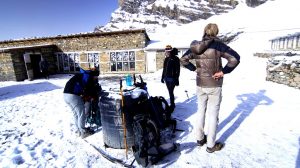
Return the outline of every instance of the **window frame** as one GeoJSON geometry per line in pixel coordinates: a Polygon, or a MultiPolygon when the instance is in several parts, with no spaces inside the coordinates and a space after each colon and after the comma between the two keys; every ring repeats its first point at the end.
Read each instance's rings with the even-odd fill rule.
{"type": "Polygon", "coordinates": [[[87,52],[86,55],[86,61],[88,61],[84,63],[88,63],[90,68],[91,67],[98,69],[100,68],[100,57],[99,59],[100,53],[98,52],[87,52]]]}
{"type": "Polygon", "coordinates": [[[134,72],[136,69],[136,51],[130,50],[125,50],[123,51],[111,51],[109,52],[109,56],[110,72],[134,72]]]}
{"type": "Polygon", "coordinates": [[[57,59],[57,63],[58,71],[61,72],[79,72],[80,62],[80,54],[77,52],[57,52],[59,53],[55,53],[57,59]]]}

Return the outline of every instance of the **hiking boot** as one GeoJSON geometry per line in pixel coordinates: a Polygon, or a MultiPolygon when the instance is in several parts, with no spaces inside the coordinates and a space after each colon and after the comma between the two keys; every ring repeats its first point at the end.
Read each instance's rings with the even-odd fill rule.
{"type": "Polygon", "coordinates": [[[204,137],[202,140],[197,140],[197,145],[199,146],[203,146],[207,141],[207,136],[205,134],[204,137]]]}
{"type": "Polygon", "coordinates": [[[224,146],[225,145],[219,142],[218,142],[214,145],[215,146],[211,148],[207,147],[206,151],[209,153],[212,153],[216,151],[220,151],[224,146]]]}

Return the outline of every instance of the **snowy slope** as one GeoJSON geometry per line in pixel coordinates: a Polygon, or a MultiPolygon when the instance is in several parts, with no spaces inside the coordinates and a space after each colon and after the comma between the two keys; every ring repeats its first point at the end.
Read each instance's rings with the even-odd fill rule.
{"type": "Polygon", "coordinates": [[[160,48],[170,43],[177,47],[188,47],[192,40],[201,40],[204,27],[209,23],[217,23],[219,27],[219,35],[231,35],[240,32],[244,32],[242,36],[247,36],[248,40],[247,46],[251,48],[257,52],[265,50],[270,50],[270,46],[269,40],[276,37],[281,36],[300,31],[300,22],[295,21],[299,13],[299,2],[292,0],[284,1],[280,0],[270,1],[255,8],[249,8],[242,0],[235,10],[234,10],[219,16],[213,16],[207,20],[195,21],[192,23],[180,26],[175,26],[167,28],[158,29],[156,33],[148,33],[151,40],[156,41],[146,48],[160,48]]]}

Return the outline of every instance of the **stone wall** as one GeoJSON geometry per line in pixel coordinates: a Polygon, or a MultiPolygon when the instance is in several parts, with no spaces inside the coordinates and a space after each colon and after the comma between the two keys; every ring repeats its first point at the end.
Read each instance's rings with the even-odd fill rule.
{"type": "Polygon", "coordinates": [[[291,57],[285,56],[277,56],[269,59],[267,65],[267,75],[266,79],[267,81],[271,81],[282,84],[299,89],[300,89],[300,56],[295,56],[291,57]]]}
{"type": "Polygon", "coordinates": [[[165,60],[165,55],[164,50],[159,50],[161,51],[157,51],[156,56],[156,69],[158,70],[162,68],[163,68],[164,58],[165,60]]]}
{"type": "Polygon", "coordinates": [[[17,51],[13,51],[15,52],[11,52],[11,58],[13,63],[15,78],[16,81],[19,81],[24,80],[28,78],[27,73],[27,72],[24,61],[23,54],[17,51]]]}
{"type": "Polygon", "coordinates": [[[262,58],[269,58],[273,57],[273,54],[269,53],[254,53],[254,56],[262,58]]]}
{"type": "Polygon", "coordinates": [[[146,66],[145,55],[144,51],[139,51],[137,52],[136,53],[136,72],[139,73],[145,73],[146,71],[146,66]]]}
{"type": "Polygon", "coordinates": [[[16,81],[16,77],[15,73],[12,59],[11,54],[12,53],[2,52],[4,53],[0,53],[0,59],[1,57],[0,65],[1,63],[0,70],[0,81],[8,81],[13,80],[11,81],[16,81]]]}

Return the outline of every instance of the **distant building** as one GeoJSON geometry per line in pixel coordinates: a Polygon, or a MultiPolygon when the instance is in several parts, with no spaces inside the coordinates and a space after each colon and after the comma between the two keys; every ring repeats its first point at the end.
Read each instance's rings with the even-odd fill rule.
{"type": "Polygon", "coordinates": [[[292,34],[286,36],[278,37],[271,40],[271,45],[272,53],[269,54],[269,59],[268,60],[266,69],[267,73],[266,80],[268,81],[272,81],[277,83],[282,84],[299,89],[300,89],[300,32],[292,34]]]}
{"type": "Polygon", "coordinates": [[[0,81],[8,81],[6,80],[21,81],[27,79],[31,80],[40,77],[40,73],[38,64],[42,57],[47,59],[50,64],[49,70],[51,74],[62,73],[75,73],[79,72],[80,67],[85,69],[93,67],[98,68],[101,74],[144,73],[154,71],[157,69],[149,69],[156,62],[148,61],[145,48],[150,40],[145,30],[143,28],[138,30],[131,30],[111,32],[90,33],[51,37],[47,37],[27,39],[2,41],[0,43],[0,81]]]}
{"type": "Polygon", "coordinates": [[[271,49],[275,51],[300,51],[300,32],[296,33],[289,35],[275,38],[270,40],[271,42],[271,49]]]}

